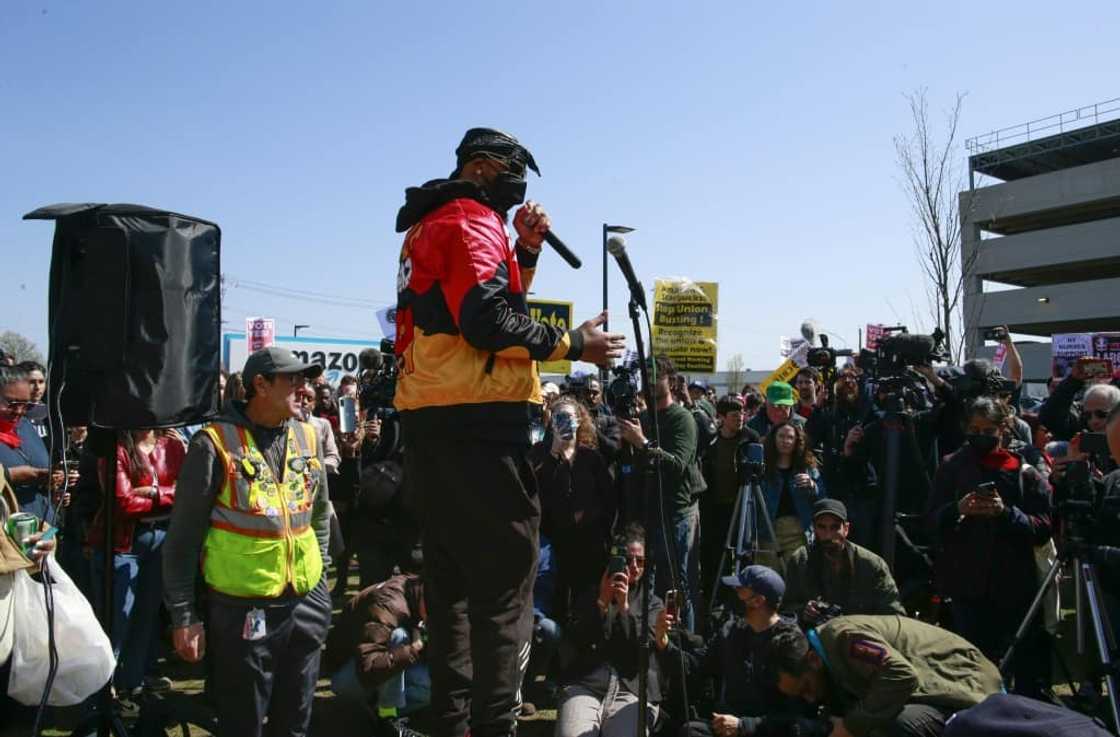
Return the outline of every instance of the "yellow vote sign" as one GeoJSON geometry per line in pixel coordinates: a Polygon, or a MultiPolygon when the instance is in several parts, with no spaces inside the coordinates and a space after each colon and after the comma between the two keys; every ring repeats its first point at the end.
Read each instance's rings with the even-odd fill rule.
{"type": "Polygon", "coordinates": [[[786,359],[778,368],[764,379],[759,385],[759,390],[764,396],[768,386],[776,381],[790,383],[800,370],[799,365],[791,359],[786,359]]]}
{"type": "Polygon", "coordinates": [[[652,346],[654,355],[667,355],[673,362],[678,371],[687,372],[714,373],[716,369],[717,353],[718,282],[695,282],[686,278],[666,278],[655,280],[652,346]]]}
{"type": "MultiPolygon", "coordinates": [[[[561,301],[535,299],[526,301],[531,319],[565,330],[571,330],[573,310],[573,303],[561,301]]],[[[571,361],[564,360],[545,362],[538,362],[538,371],[543,374],[560,374],[567,375],[571,373],[571,361]]]]}

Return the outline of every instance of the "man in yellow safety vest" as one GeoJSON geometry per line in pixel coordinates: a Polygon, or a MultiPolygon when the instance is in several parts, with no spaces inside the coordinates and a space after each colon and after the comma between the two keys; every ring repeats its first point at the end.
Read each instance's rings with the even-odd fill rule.
{"type": "Polygon", "coordinates": [[[312,425],[294,419],[300,413],[299,388],[323,372],[320,365],[303,363],[288,350],[270,346],[249,356],[242,372],[247,401],[231,403],[224,415],[195,435],[180,474],[164,558],[165,602],[171,615],[174,650],[186,661],[197,662],[207,653],[212,660],[210,689],[218,709],[221,734],[242,737],[307,734],[322,648],[332,614],[324,573],[328,559],[329,503],[323,453],[312,425]],[[199,613],[195,584],[200,571],[207,591],[205,618],[199,613]]]}

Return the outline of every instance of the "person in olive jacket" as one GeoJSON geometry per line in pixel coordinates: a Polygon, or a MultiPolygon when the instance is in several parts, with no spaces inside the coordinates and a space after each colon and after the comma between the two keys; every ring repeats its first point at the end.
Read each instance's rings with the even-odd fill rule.
{"type": "Polygon", "coordinates": [[[943,733],[946,721],[957,711],[976,705],[1003,688],[999,671],[975,646],[954,633],[917,620],[894,616],[840,616],[805,634],[799,631],[784,632],[771,645],[771,673],[775,673],[781,694],[830,707],[832,724],[831,737],[886,735],[908,737],[935,737],[943,733]]]}
{"type": "Polygon", "coordinates": [[[907,614],[900,601],[898,588],[887,564],[881,557],[849,540],[850,525],[846,506],[836,498],[817,501],[813,510],[814,539],[811,544],[795,552],[787,562],[786,575],[786,593],[782,610],[799,618],[804,625],[813,626],[821,612],[821,604],[837,606],[842,614],[907,614]]]}

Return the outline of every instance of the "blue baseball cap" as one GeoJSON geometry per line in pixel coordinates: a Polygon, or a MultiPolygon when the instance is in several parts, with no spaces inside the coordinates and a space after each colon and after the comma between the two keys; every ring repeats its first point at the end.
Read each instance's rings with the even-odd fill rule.
{"type": "Polygon", "coordinates": [[[721,580],[724,585],[734,588],[748,588],[755,593],[764,597],[775,610],[779,607],[785,592],[785,583],[781,576],[775,571],[768,567],[760,565],[751,565],[743,569],[738,576],[724,576],[721,580]]]}

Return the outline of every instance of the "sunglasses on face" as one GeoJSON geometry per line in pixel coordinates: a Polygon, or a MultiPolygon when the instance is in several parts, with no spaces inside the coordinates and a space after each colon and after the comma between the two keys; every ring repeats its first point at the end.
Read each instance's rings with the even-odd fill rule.
{"type": "Polygon", "coordinates": [[[632,556],[627,556],[628,561],[632,564],[638,566],[644,566],[646,559],[644,556],[632,556]]]}

